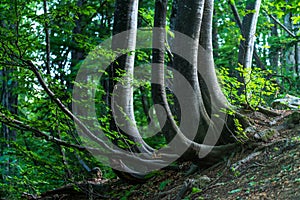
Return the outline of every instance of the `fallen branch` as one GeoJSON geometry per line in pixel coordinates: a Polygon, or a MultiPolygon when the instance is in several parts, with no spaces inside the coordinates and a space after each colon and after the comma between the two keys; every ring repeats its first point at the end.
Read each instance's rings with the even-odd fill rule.
{"type": "Polygon", "coordinates": [[[281,114],[276,112],[260,106],[256,107],[258,108],[258,111],[269,116],[276,117],[280,116],[281,114]]]}
{"type": "Polygon", "coordinates": [[[190,190],[192,189],[193,184],[194,180],[193,179],[189,179],[185,181],[184,182],[184,183],[181,189],[178,193],[175,199],[178,200],[179,200],[183,199],[184,195],[190,190]]]}
{"type": "Polygon", "coordinates": [[[172,193],[175,191],[177,191],[180,187],[181,186],[177,186],[167,191],[161,192],[155,196],[154,200],[155,199],[156,200],[161,200],[163,197],[172,193]]]}
{"type": "Polygon", "coordinates": [[[260,152],[255,152],[249,155],[245,158],[237,162],[232,165],[231,169],[235,171],[236,170],[242,166],[244,164],[255,158],[257,156],[261,154],[263,152],[258,151],[260,152]]]}

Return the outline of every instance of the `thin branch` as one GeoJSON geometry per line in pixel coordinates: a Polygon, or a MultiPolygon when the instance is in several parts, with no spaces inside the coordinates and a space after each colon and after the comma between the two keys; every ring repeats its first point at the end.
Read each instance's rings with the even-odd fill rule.
{"type": "Polygon", "coordinates": [[[288,34],[294,38],[297,38],[297,36],[293,33],[284,25],[271,14],[270,14],[264,9],[263,9],[266,14],[271,18],[273,19],[275,23],[276,23],[285,30],[288,34]]]}
{"type": "Polygon", "coordinates": [[[68,143],[68,142],[62,140],[55,137],[50,136],[45,133],[44,133],[37,129],[28,125],[27,125],[20,121],[6,116],[1,111],[0,114],[0,121],[7,125],[21,130],[33,132],[37,137],[43,137],[46,141],[50,141],[63,146],[68,147],[75,148],[81,151],[83,151],[89,148],[78,145],[68,143]]]}
{"type": "MultiPolygon", "coordinates": [[[[105,156],[110,157],[113,155],[117,157],[124,158],[134,161],[143,163],[143,164],[151,166],[151,165],[155,166],[159,166],[161,165],[163,167],[165,161],[154,158],[152,160],[148,159],[144,159],[130,155],[129,153],[127,154],[124,153],[116,150],[111,150],[111,152],[107,153],[103,152],[97,148],[87,147],[82,146],[74,144],[71,144],[65,141],[52,136],[48,135],[37,129],[28,125],[24,124],[24,122],[11,118],[7,117],[4,113],[0,112],[0,121],[9,126],[20,130],[29,131],[35,134],[36,137],[41,137],[45,139],[46,141],[53,142],[59,145],[71,148],[75,148],[80,151],[84,151],[87,150],[94,153],[100,153],[105,156]]],[[[172,158],[172,155],[164,155],[167,157],[172,158]]],[[[123,165],[125,165],[124,162],[123,165]]]]}
{"type": "MultiPolygon", "coordinates": [[[[102,2],[94,14],[90,17],[88,17],[90,18],[86,21],[91,22],[94,17],[96,17],[96,16],[101,10],[108,2],[107,0],[106,0],[102,2]]],[[[84,29],[91,23],[87,23],[81,27],[83,28],[84,29]]]]}
{"type": "Polygon", "coordinates": [[[55,95],[46,84],[37,68],[36,67],[30,60],[23,60],[30,68],[33,71],[42,87],[49,96],[66,115],[75,121],[82,131],[83,131],[91,138],[98,142],[98,144],[100,144],[105,148],[111,150],[112,150],[109,146],[100,139],[93,134],[71,111],[62,103],[60,99],[55,96],[55,95]]]}
{"type": "Polygon", "coordinates": [[[179,200],[183,199],[184,195],[190,190],[192,189],[193,184],[194,180],[193,179],[189,179],[185,181],[184,182],[184,183],[181,189],[178,193],[175,199],[178,200],[179,200]]]}
{"type": "Polygon", "coordinates": [[[244,32],[242,26],[242,21],[240,17],[237,9],[235,5],[234,1],[230,0],[228,0],[228,2],[230,6],[234,16],[237,24],[240,29],[241,32],[244,38],[245,33],[244,35],[244,32]]]}
{"type": "MultiPolygon", "coordinates": [[[[61,155],[62,162],[65,167],[65,170],[67,174],[67,178],[70,179],[74,178],[73,177],[72,173],[69,166],[66,156],[66,155],[61,145],[58,145],[59,150],[61,155]]],[[[61,139],[61,133],[59,129],[58,128],[57,138],[60,139],[61,139]]],[[[55,122],[57,123],[57,128],[59,125],[59,121],[55,122]]],[[[57,112],[57,108],[56,111],[56,115],[58,114],[57,112]]]]}

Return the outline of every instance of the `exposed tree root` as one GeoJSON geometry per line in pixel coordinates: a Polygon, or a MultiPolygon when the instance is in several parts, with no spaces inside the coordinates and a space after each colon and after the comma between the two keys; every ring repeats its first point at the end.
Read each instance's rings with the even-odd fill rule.
{"type": "Polygon", "coordinates": [[[277,117],[281,115],[281,114],[276,112],[260,106],[258,106],[258,111],[268,116],[273,117],[277,117]]]}
{"type": "Polygon", "coordinates": [[[241,160],[240,160],[232,165],[232,167],[235,171],[236,170],[242,165],[248,162],[257,156],[261,154],[261,152],[255,152],[249,155],[245,158],[241,160]]]}
{"type": "Polygon", "coordinates": [[[175,199],[178,200],[184,199],[183,198],[184,196],[188,191],[192,189],[193,184],[194,180],[190,179],[187,179],[184,183],[181,189],[178,193],[175,199]]]}

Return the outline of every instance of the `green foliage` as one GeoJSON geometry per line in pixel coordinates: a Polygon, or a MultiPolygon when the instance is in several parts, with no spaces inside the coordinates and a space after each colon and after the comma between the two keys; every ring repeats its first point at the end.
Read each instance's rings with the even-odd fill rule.
{"type": "Polygon", "coordinates": [[[190,193],[194,194],[202,192],[202,189],[195,187],[193,187],[192,190],[192,192],[190,193]]]}
{"type": "Polygon", "coordinates": [[[242,191],[242,188],[237,188],[239,189],[235,189],[228,192],[229,194],[233,194],[238,193],[242,191]]]}
{"type": "MultiPolygon", "coordinates": [[[[48,12],[44,13],[42,1],[26,0],[11,1],[5,0],[0,3],[0,96],[1,103],[0,110],[5,116],[22,122],[44,133],[48,137],[42,137],[30,131],[18,130],[10,126],[9,131],[12,137],[4,137],[3,130],[7,127],[1,123],[0,128],[1,135],[0,142],[1,147],[0,170],[2,175],[0,185],[0,196],[9,199],[20,199],[23,192],[38,194],[74,181],[82,181],[87,175],[86,169],[80,164],[80,160],[90,167],[100,166],[106,178],[115,177],[111,169],[98,162],[88,152],[80,152],[74,148],[61,146],[46,140],[55,137],[72,144],[78,144],[78,134],[72,119],[66,116],[50,98],[38,82],[35,76],[21,60],[32,60],[39,68],[46,83],[64,105],[71,108],[72,98],[72,85],[78,71],[82,64],[85,57],[91,50],[96,48],[95,56],[101,55],[109,61],[115,60],[116,54],[101,47],[95,47],[100,43],[111,36],[113,21],[114,1],[47,1],[48,12]],[[45,32],[46,24],[50,34],[50,74],[46,74],[46,36],[45,32]],[[4,105],[4,96],[8,93],[16,96],[18,103],[14,105],[4,105]],[[12,108],[17,108],[17,113],[12,113],[12,108]],[[67,173],[71,170],[71,178],[67,173]]],[[[299,78],[295,74],[294,64],[287,61],[288,52],[292,52],[300,34],[297,28],[300,22],[299,13],[300,3],[296,0],[268,0],[263,2],[257,30],[256,51],[268,70],[259,70],[255,61],[251,71],[237,66],[238,49],[240,41],[244,39],[236,23],[226,0],[215,1],[214,29],[218,32],[215,43],[215,59],[224,91],[230,102],[235,105],[243,103],[255,108],[260,105],[267,105],[276,97],[277,93],[289,93],[299,96],[299,78]],[[295,27],[288,27],[298,37],[293,37],[286,33],[279,25],[274,23],[267,14],[273,14],[281,23],[286,24],[284,20],[290,15],[291,23],[295,27]],[[240,73],[246,79],[245,90],[240,96],[237,89],[244,84],[237,82],[236,73],[240,73]],[[280,53],[281,57],[277,65],[271,63],[272,57],[276,52],[280,53]],[[271,33],[275,25],[279,30],[277,36],[271,33]],[[287,91],[278,90],[277,83],[281,85],[287,91]]],[[[139,130],[149,145],[157,149],[166,145],[165,138],[161,132],[154,136],[148,131],[149,115],[143,108],[150,108],[150,113],[154,114],[152,107],[150,76],[151,72],[151,49],[143,49],[135,52],[135,76],[130,84],[134,87],[134,113],[139,130]]],[[[110,123],[112,117],[105,101],[106,93],[105,89],[96,82],[77,86],[82,88],[91,87],[95,88],[95,104],[98,123],[105,134],[98,137],[104,137],[114,142],[120,147],[125,149],[134,144],[129,138],[117,132],[111,130],[110,123]]],[[[154,19],[154,1],[141,1],[139,7],[139,27],[152,27],[154,19]]],[[[240,122],[235,119],[236,137],[242,142],[247,139],[240,122]]],[[[246,1],[235,1],[241,17],[247,14],[244,10],[246,1]]],[[[121,79],[126,75],[124,71],[118,70],[119,78],[114,80],[127,85],[127,80],[121,79]]],[[[165,180],[159,185],[159,189],[164,190],[171,180],[165,180]]],[[[174,105],[174,94],[168,93],[168,101],[170,105],[174,105]]],[[[175,37],[169,27],[170,23],[168,18],[167,27],[168,36],[175,37]]],[[[129,198],[134,188],[124,193],[124,198],[129,198]]],[[[172,1],[168,1],[168,17],[170,17],[172,1]]],[[[109,77],[106,70],[100,81],[104,81],[109,77]]],[[[200,188],[193,188],[192,193],[200,193],[200,188]]],[[[88,109],[83,100],[81,109],[88,109]]],[[[299,136],[291,139],[299,141],[299,136]]],[[[235,175],[239,175],[239,171],[233,171],[235,175]]],[[[98,67],[96,63],[90,67],[98,67]]],[[[168,64],[170,58],[165,58],[168,64]]],[[[287,166],[284,170],[290,170],[287,166]]],[[[154,120],[159,128],[158,122],[154,120]]]]}
{"type": "Polygon", "coordinates": [[[152,9],[150,10],[146,8],[140,8],[139,10],[139,14],[140,14],[143,21],[144,24],[145,22],[145,26],[148,27],[150,27],[148,26],[152,27],[154,23],[154,10],[152,9]]]}
{"type": "Polygon", "coordinates": [[[271,73],[272,75],[272,70],[262,70],[258,68],[251,69],[245,69],[241,66],[236,68],[236,73],[238,73],[245,79],[245,83],[239,82],[236,77],[231,76],[228,69],[224,68],[219,69],[219,77],[221,81],[222,87],[224,93],[232,104],[236,104],[239,103],[248,105],[252,107],[252,108],[256,108],[261,105],[267,105],[277,95],[279,91],[279,87],[276,83],[276,78],[268,78],[271,73]],[[245,87],[241,94],[239,93],[239,89],[245,87]]]}
{"type": "Polygon", "coordinates": [[[245,142],[248,138],[245,132],[244,133],[244,129],[238,119],[234,118],[234,122],[236,130],[235,133],[236,133],[236,137],[239,142],[244,143],[244,140],[245,142]]]}
{"type": "Polygon", "coordinates": [[[234,176],[236,177],[240,176],[241,172],[236,169],[233,167],[230,168],[230,169],[234,176]]]}
{"type": "Polygon", "coordinates": [[[163,181],[162,181],[159,186],[159,190],[164,190],[168,184],[172,182],[172,181],[168,179],[163,181]]]}

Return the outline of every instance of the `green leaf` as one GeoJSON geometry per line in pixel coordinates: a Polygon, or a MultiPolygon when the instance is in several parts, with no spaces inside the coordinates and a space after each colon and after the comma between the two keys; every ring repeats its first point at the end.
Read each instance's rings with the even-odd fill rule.
{"type": "Polygon", "coordinates": [[[239,189],[232,190],[227,193],[231,194],[234,194],[242,191],[242,189],[241,188],[237,188],[239,189]]]}

